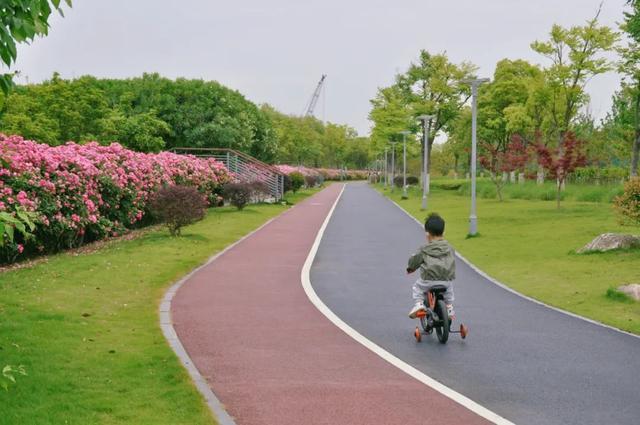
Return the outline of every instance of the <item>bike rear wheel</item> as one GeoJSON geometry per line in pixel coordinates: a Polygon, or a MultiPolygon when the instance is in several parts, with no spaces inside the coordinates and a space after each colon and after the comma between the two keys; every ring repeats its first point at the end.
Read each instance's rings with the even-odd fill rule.
{"type": "Polygon", "coordinates": [[[450,323],[446,306],[443,300],[437,300],[435,307],[435,312],[438,317],[438,323],[435,327],[437,337],[440,343],[444,344],[448,341],[450,323]]]}

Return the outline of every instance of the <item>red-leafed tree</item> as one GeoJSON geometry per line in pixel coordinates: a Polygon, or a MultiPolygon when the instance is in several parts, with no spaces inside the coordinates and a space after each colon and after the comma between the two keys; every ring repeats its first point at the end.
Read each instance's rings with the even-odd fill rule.
{"type": "Polygon", "coordinates": [[[502,177],[503,173],[508,173],[522,169],[527,162],[529,157],[526,147],[522,139],[519,135],[514,135],[504,149],[497,145],[486,143],[482,144],[484,152],[479,158],[481,164],[486,170],[490,171],[492,181],[496,187],[497,194],[501,202],[503,199],[502,190],[505,184],[505,179],[502,177]]]}
{"type": "Polygon", "coordinates": [[[586,155],[584,149],[584,142],[577,139],[572,132],[567,132],[564,136],[563,142],[560,147],[554,148],[548,147],[541,143],[537,143],[536,148],[539,163],[548,173],[551,177],[556,178],[557,184],[557,206],[560,208],[561,191],[568,176],[578,167],[584,166],[587,161],[586,155]]]}

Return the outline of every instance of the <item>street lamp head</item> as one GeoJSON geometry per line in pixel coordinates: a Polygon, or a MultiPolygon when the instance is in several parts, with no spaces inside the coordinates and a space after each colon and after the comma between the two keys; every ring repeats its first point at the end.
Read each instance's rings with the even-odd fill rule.
{"type": "Polygon", "coordinates": [[[488,78],[472,78],[468,79],[464,79],[459,81],[464,84],[468,84],[473,86],[477,86],[483,83],[489,82],[491,80],[488,78]]]}

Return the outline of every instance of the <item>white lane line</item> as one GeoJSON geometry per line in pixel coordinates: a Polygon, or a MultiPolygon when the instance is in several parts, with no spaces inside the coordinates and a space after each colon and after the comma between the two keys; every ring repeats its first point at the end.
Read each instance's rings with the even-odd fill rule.
{"type": "Polygon", "coordinates": [[[395,366],[412,377],[482,417],[496,424],[503,425],[514,425],[513,423],[477,403],[463,395],[437,381],[385,350],[362,335],[347,324],[328,308],[318,296],[311,284],[310,277],[310,271],[324,233],[336,207],[347,185],[343,185],[342,189],[318,232],[316,238],[302,269],[301,276],[302,285],[307,296],[320,312],[326,316],[331,322],[352,338],[391,364],[395,366]]]}
{"type": "MultiPolygon", "coordinates": [[[[536,299],[523,294],[511,288],[485,273],[456,250],[456,256],[476,272],[489,281],[507,291],[527,300],[550,309],[581,320],[630,336],[640,339],[640,336],[614,327],[559,308],[545,303],[536,299]]],[[[380,196],[393,203],[394,205],[411,218],[422,228],[423,224],[418,219],[413,216],[401,206],[394,201],[375,190],[380,196]]]]}

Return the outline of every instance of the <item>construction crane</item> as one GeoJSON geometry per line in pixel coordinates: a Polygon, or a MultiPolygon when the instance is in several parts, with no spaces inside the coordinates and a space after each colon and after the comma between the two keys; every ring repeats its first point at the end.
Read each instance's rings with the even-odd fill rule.
{"type": "Polygon", "coordinates": [[[323,74],[306,108],[306,112],[304,114],[305,117],[312,116],[316,105],[320,96],[326,75],[323,74]]]}

